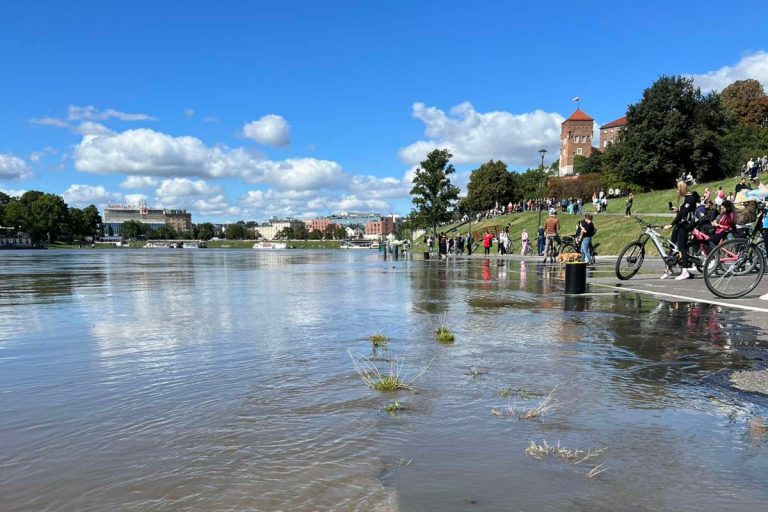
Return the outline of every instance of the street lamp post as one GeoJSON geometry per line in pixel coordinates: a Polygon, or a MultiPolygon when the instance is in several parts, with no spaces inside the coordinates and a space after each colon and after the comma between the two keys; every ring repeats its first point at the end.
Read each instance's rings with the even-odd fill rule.
{"type": "MultiPolygon", "coordinates": [[[[538,151],[541,157],[541,166],[542,174],[544,171],[544,158],[547,150],[543,148],[538,151]]],[[[539,210],[538,221],[538,226],[541,226],[541,217],[542,207],[541,209],[542,204],[541,203],[537,205],[539,210]]],[[[543,191],[544,177],[542,180],[539,200],[543,199],[543,191]]]]}

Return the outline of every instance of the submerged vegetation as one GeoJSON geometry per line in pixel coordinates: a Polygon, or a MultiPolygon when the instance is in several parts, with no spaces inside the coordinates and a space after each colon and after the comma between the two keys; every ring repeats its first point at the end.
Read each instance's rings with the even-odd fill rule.
{"type": "MultiPolygon", "coordinates": [[[[577,465],[596,457],[600,456],[605,450],[605,448],[583,450],[579,449],[569,448],[561,446],[559,440],[556,445],[549,445],[545,439],[540,445],[531,440],[528,447],[524,450],[526,455],[542,461],[546,456],[552,455],[562,460],[572,464],[577,465]]],[[[591,479],[608,469],[604,462],[592,468],[584,475],[591,479]]]]}
{"type": "Polygon", "coordinates": [[[399,402],[398,401],[394,401],[387,404],[384,408],[385,412],[390,413],[395,413],[399,411],[405,410],[405,406],[399,402]]]}
{"type": "Polygon", "coordinates": [[[369,339],[371,344],[374,348],[383,348],[387,346],[388,341],[388,337],[383,334],[372,334],[369,339]]]}
{"type": "Polygon", "coordinates": [[[454,343],[455,339],[454,335],[446,326],[441,326],[436,329],[435,334],[437,342],[443,344],[450,344],[454,343]]]}
{"type": "Polygon", "coordinates": [[[388,360],[388,369],[383,372],[379,368],[370,358],[361,354],[353,354],[349,348],[348,353],[358,374],[369,389],[385,392],[390,392],[402,390],[415,391],[413,384],[431,365],[428,365],[418,374],[413,379],[406,379],[403,375],[403,367],[405,362],[403,358],[395,357],[388,360]]]}

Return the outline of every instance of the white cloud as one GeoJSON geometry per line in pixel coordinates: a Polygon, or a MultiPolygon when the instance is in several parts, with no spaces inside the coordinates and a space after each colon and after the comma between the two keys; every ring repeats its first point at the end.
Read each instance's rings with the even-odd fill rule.
{"type": "Polygon", "coordinates": [[[65,128],[70,127],[66,121],[60,119],[48,117],[44,117],[42,118],[36,118],[30,119],[30,123],[38,125],[47,126],[51,126],[61,128],[65,128]]]}
{"type": "Polygon", "coordinates": [[[185,178],[164,179],[156,191],[156,195],[160,198],[187,196],[210,196],[220,194],[222,190],[220,186],[211,186],[203,180],[192,180],[185,178]]]}
{"type": "Polygon", "coordinates": [[[46,146],[43,150],[30,153],[29,160],[36,163],[41,161],[45,156],[56,154],[57,150],[50,146],[46,146]]]}
{"type": "Polygon", "coordinates": [[[559,149],[560,124],[565,120],[560,114],[536,110],[530,113],[514,114],[503,111],[496,111],[485,113],[477,112],[470,103],[466,102],[452,108],[448,114],[435,107],[428,107],[422,103],[414,103],[412,115],[425,124],[425,135],[430,139],[418,141],[400,150],[399,155],[402,161],[411,164],[418,163],[426,157],[427,153],[437,148],[448,148],[453,155],[452,162],[456,164],[478,164],[493,159],[502,159],[514,165],[524,166],[536,164],[538,150],[543,147],[555,152],[559,149]]]}
{"type": "Polygon", "coordinates": [[[272,114],[268,114],[255,121],[245,124],[242,129],[242,136],[251,139],[260,144],[275,147],[283,147],[290,144],[290,126],[282,116],[272,114]]]}
{"type": "Polygon", "coordinates": [[[0,192],[2,192],[6,194],[11,197],[19,197],[23,195],[26,191],[27,190],[22,189],[18,190],[12,189],[8,189],[0,188],[0,192]]]}
{"type": "Polygon", "coordinates": [[[195,110],[190,108],[186,108],[184,112],[186,117],[188,118],[192,118],[195,114],[195,110]]]}
{"type": "Polygon", "coordinates": [[[31,176],[31,170],[27,163],[22,159],[12,154],[8,153],[9,154],[0,154],[0,180],[21,180],[31,176]]]}
{"type": "Polygon", "coordinates": [[[90,135],[111,135],[115,133],[104,125],[91,121],[87,121],[79,124],[74,130],[77,133],[85,136],[90,135]]]}
{"type": "Polygon", "coordinates": [[[342,184],[348,177],[343,171],[340,165],[336,162],[311,158],[300,158],[281,161],[264,160],[255,163],[255,167],[244,174],[245,180],[257,183],[262,182],[271,184],[280,189],[302,190],[327,188],[342,184]]]}
{"type": "Polygon", "coordinates": [[[135,205],[144,204],[148,203],[148,199],[147,195],[143,194],[126,194],[123,200],[123,204],[128,205],[135,205]]]}
{"type": "Polygon", "coordinates": [[[701,74],[693,74],[689,75],[694,81],[696,85],[706,92],[714,90],[721,90],[736,81],[750,78],[758,80],[764,87],[768,87],[768,52],[760,51],[753,54],[744,56],[739,62],[732,66],[724,66],[716,70],[701,74]]]}
{"type": "Polygon", "coordinates": [[[142,113],[126,113],[112,109],[100,110],[93,106],[80,106],[70,105],[68,108],[68,119],[75,121],[83,120],[92,121],[101,121],[114,118],[124,121],[153,121],[158,118],[142,113]]]}
{"type": "Polygon", "coordinates": [[[164,179],[155,192],[155,200],[158,206],[169,208],[187,208],[208,213],[222,214],[230,207],[221,187],[210,185],[203,180],[192,180],[185,178],[164,179]]]}
{"type": "Polygon", "coordinates": [[[289,159],[282,161],[265,160],[242,148],[208,147],[198,138],[187,136],[175,137],[149,129],[135,129],[117,133],[85,136],[74,149],[75,167],[80,171],[101,174],[125,174],[138,176],[226,178],[240,177],[250,182],[270,184],[281,189],[315,189],[331,187],[343,184],[348,178],[339,164],[332,161],[309,158],[289,159]]]}
{"type": "Polygon", "coordinates": [[[64,201],[68,204],[77,206],[82,205],[86,206],[90,204],[103,205],[112,202],[120,202],[122,198],[121,194],[110,193],[102,186],[95,186],[80,184],[72,184],[63,194],[64,201]]]}
{"type": "Polygon", "coordinates": [[[203,117],[203,123],[210,124],[218,123],[219,122],[219,118],[215,116],[211,115],[210,115],[203,117]]]}
{"type": "Polygon", "coordinates": [[[157,180],[151,177],[145,176],[128,176],[120,185],[121,187],[127,189],[140,189],[153,187],[157,187],[157,180]]]}

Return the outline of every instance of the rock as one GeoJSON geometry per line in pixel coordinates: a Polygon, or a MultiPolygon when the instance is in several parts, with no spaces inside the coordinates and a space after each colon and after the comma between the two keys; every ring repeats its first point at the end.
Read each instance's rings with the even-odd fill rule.
{"type": "Polygon", "coordinates": [[[731,375],[730,381],[733,386],[738,389],[745,392],[759,393],[768,395],[768,369],[763,370],[753,371],[748,370],[735,372],[731,375]]]}

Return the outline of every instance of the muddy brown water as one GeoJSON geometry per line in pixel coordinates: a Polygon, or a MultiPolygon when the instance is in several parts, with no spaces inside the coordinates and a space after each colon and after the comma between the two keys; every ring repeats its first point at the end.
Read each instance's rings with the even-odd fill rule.
{"type": "Polygon", "coordinates": [[[705,304],[670,302],[633,294],[602,293],[564,299],[562,271],[524,261],[381,261],[374,251],[139,250],[135,251],[0,252],[0,511],[313,510],[584,510],[760,510],[768,508],[768,440],[765,403],[713,383],[712,376],[749,366],[765,353],[766,335],[743,313],[705,304]],[[369,335],[387,334],[390,343],[379,359],[402,357],[405,378],[424,372],[414,384],[418,392],[380,393],[368,390],[355,372],[347,351],[370,355],[369,335]],[[524,454],[531,441],[581,450],[606,448],[599,456],[576,465],[553,456],[539,460],[524,454]],[[534,407],[553,388],[554,407],[537,420],[519,420],[517,415],[534,407]],[[456,343],[445,347],[434,342],[433,329],[442,322],[456,333],[456,343]],[[395,414],[384,413],[383,407],[396,399],[407,408],[395,414]],[[590,480],[585,474],[600,463],[605,471],[590,480]]]}

